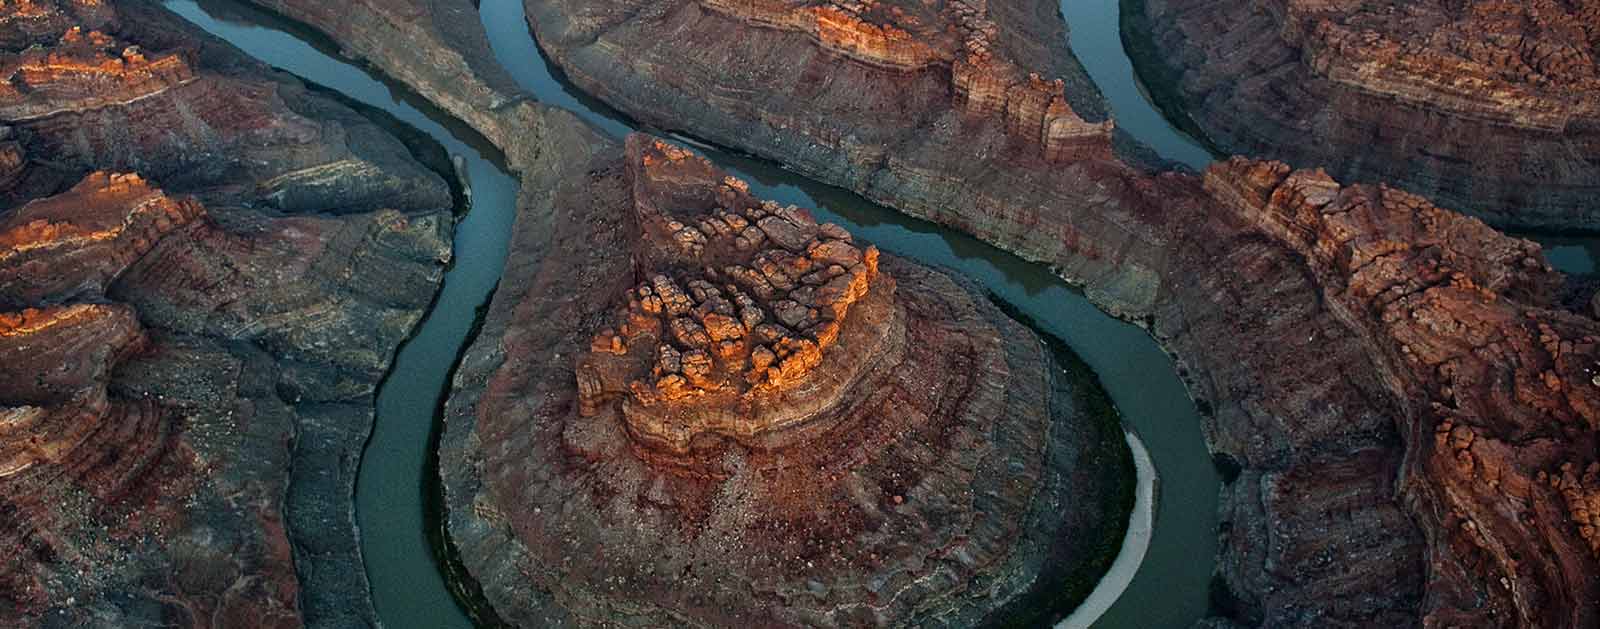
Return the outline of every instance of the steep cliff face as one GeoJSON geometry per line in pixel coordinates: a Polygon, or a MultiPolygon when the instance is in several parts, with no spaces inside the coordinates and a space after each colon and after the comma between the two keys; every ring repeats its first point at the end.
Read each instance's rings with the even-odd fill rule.
{"type": "Polygon", "coordinates": [[[1118,539],[1127,504],[1117,497],[1129,467],[1125,452],[1103,447],[1116,428],[1092,421],[1053,377],[1050,359],[1035,337],[968,288],[928,269],[852,246],[848,232],[811,221],[804,210],[766,205],[700,158],[645,136],[630,136],[626,157],[601,155],[590,165],[591,179],[563,184],[551,232],[520,222],[515,246],[542,253],[533,263],[509,269],[479,338],[467,355],[449,405],[441,456],[452,503],[450,531],[501,617],[521,625],[638,623],[663,626],[781,626],[928,623],[964,626],[1001,621],[1058,594],[1064,565],[1098,574],[1109,557],[1088,554],[1102,542],[1118,539]],[[726,216],[753,217],[757,233],[720,233],[726,216]]]}
{"type": "Polygon", "coordinates": [[[364,117],[246,59],[148,3],[14,2],[0,18],[0,123],[5,124],[3,208],[0,212],[0,511],[0,546],[11,557],[0,570],[0,625],[292,626],[372,620],[348,505],[356,461],[372,420],[372,394],[395,348],[426,309],[449,257],[450,195],[442,180],[417,163],[400,143],[364,117]]]}
{"type": "Polygon", "coordinates": [[[1597,65],[1600,6],[1592,2],[1506,2],[1498,0],[1399,2],[1243,1],[1145,0],[1142,5],[1157,54],[1141,60],[1150,79],[1171,72],[1177,77],[1178,106],[1224,150],[1281,159],[1302,167],[1325,167],[1343,180],[1384,180],[1447,206],[1471,209],[1497,224],[1551,228],[1600,227],[1600,160],[1600,69],[1597,65]]]}
{"type": "Polygon", "coordinates": [[[1216,198],[1304,256],[1328,303],[1370,347],[1373,366],[1404,409],[1396,418],[1408,452],[1398,480],[1402,497],[1425,532],[1429,547],[1427,597],[1421,610],[1425,625],[1584,627],[1597,623],[1593,601],[1600,591],[1600,547],[1595,520],[1600,381],[1596,344],[1600,321],[1555,307],[1561,277],[1544,264],[1535,244],[1501,236],[1478,221],[1434,207],[1415,195],[1380,186],[1340,186],[1320,171],[1291,172],[1284,164],[1231,161],[1207,172],[1206,187],[1216,198]]]}

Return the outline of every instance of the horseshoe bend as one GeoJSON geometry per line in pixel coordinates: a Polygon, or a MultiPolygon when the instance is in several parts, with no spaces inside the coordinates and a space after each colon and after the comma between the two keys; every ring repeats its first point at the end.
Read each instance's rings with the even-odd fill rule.
{"type": "Polygon", "coordinates": [[[1552,268],[1546,247],[1495,226],[1586,230],[1596,12],[1582,2],[1123,2],[1122,41],[1151,107],[1211,148],[1240,153],[1194,170],[1177,165],[1101,95],[1108,74],[1071,45],[1086,28],[1043,0],[623,0],[363,0],[335,5],[297,0],[27,0],[0,6],[0,424],[0,626],[778,626],[1591,627],[1600,621],[1600,281],[1552,268]],[[1133,323],[1172,360],[1122,368],[1084,336],[1095,322],[1058,315],[1081,301],[1133,323]],[[1182,417],[1123,417],[1163,371],[1181,378],[1182,417]],[[1162,439],[1197,424],[1202,484],[1162,439]],[[1036,271],[1025,306],[986,268],[1036,271]],[[418,477],[373,478],[398,456],[418,477]],[[1160,484],[1134,472],[1147,441],[1160,484]],[[1182,526],[1215,546],[1172,549],[1182,526]]]}

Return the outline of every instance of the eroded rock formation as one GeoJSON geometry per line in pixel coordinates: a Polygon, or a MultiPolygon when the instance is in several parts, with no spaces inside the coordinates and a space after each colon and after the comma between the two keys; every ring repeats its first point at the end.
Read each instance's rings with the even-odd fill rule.
{"type": "Polygon", "coordinates": [[[0,626],[290,626],[371,622],[373,618],[349,509],[355,464],[371,422],[373,393],[394,351],[430,302],[449,256],[450,194],[443,182],[371,121],[213,41],[152,4],[64,0],[11,3],[0,8],[0,124],[4,124],[0,209],[0,548],[9,558],[0,569],[0,626]]]}
{"type": "Polygon", "coordinates": [[[1600,422],[1600,321],[1556,306],[1563,279],[1544,262],[1534,243],[1501,236],[1475,219],[1440,209],[1411,194],[1384,186],[1340,186],[1321,171],[1292,171],[1284,164],[1234,160],[1208,171],[1206,187],[1216,198],[1304,256],[1330,307],[1369,343],[1374,367],[1401,406],[1398,429],[1408,448],[1398,487],[1429,541],[1427,597],[1420,610],[1424,626],[1584,627],[1600,622],[1592,602],[1600,591],[1600,553],[1594,515],[1600,422]]]}
{"type": "Polygon", "coordinates": [[[1600,163],[1591,158],[1600,153],[1600,5],[1590,1],[1507,2],[1502,0],[1377,2],[1290,0],[1242,1],[1146,0],[1143,5],[1155,48],[1142,61],[1147,80],[1173,84],[1170,107],[1181,110],[1226,151],[1276,157],[1302,167],[1324,166],[1343,179],[1388,181],[1445,205],[1476,211],[1499,224],[1553,228],[1600,227],[1600,163]]]}
{"type": "Polygon", "coordinates": [[[967,288],[938,273],[858,246],[838,227],[814,222],[803,210],[763,203],[701,158],[646,136],[633,135],[624,158],[600,156],[590,168],[595,178],[563,187],[553,235],[520,223],[515,247],[548,246],[536,267],[509,270],[480,337],[465,359],[450,405],[443,452],[450,491],[472,507],[452,512],[452,533],[502,618],[527,627],[566,622],[588,627],[622,622],[675,626],[943,623],[966,625],[1013,618],[1057,594],[1065,576],[1049,566],[1097,571],[1111,558],[1086,555],[1098,539],[1120,537],[1127,466],[1115,422],[1094,422],[1054,378],[1050,357],[1032,334],[967,288]]]}
{"type": "MultiPolygon", "coordinates": [[[[774,433],[799,426],[833,405],[855,383],[885,341],[888,325],[862,332],[845,326],[854,305],[866,299],[869,313],[856,318],[884,319],[890,307],[893,279],[878,276],[878,249],[853,246],[850,234],[832,223],[818,224],[804,209],[751,199],[746,186],[730,178],[717,191],[718,210],[698,216],[678,216],[648,200],[638,202],[642,247],[635,255],[643,281],[626,294],[628,304],[615,316],[616,325],[599,331],[577,369],[580,409],[590,416],[611,397],[626,396],[622,416],[634,437],[671,451],[686,452],[697,437],[719,436],[770,445],[774,433]]],[[[658,145],[631,165],[653,171],[632,174],[636,194],[645,199],[678,169],[709,175],[709,164],[671,145],[658,145]]]]}

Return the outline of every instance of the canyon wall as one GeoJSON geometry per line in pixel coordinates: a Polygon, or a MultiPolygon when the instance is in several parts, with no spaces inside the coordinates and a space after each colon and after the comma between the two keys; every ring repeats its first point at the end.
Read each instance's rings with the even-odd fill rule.
{"type": "Polygon", "coordinates": [[[451,195],[443,180],[375,122],[241,55],[150,3],[65,0],[12,3],[0,17],[0,118],[5,175],[0,204],[0,431],[0,544],[11,557],[0,570],[0,626],[294,626],[374,623],[351,510],[356,465],[372,421],[374,392],[396,348],[425,312],[450,257],[451,195]]]}
{"type": "Polygon", "coordinates": [[[1191,121],[1222,150],[1284,160],[1298,167],[1323,167],[1342,180],[1389,182],[1445,206],[1471,211],[1498,225],[1552,229],[1600,228],[1600,126],[1599,5],[1592,2],[1506,2],[1502,0],[1383,2],[1141,0],[1137,34],[1151,38],[1132,47],[1143,78],[1153,84],[1169,114],[1191,121]]]}

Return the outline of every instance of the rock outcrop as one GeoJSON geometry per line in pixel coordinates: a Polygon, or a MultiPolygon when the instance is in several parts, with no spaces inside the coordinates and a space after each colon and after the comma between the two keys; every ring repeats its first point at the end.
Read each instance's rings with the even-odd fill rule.
{"type": "Polygon", "coordinates": [[[646,136],[633,135],[624,158],[597,156],[590,180],[562,186],[553,234],[521,219],[514,248],[542,251],[537,263],[509,269],[479,337],[465,358],[449,406],[441,457],[451,499],[451,533],[501,618],[520,625],[643,623],[657,626],[935,624],[965,625],[1014,619],[1058,595],[1064,566],[1097,574],[1111,557],[1089,554],[1099,541],[1120,539],[1129,462],[1118,448],[1116,423],[1094,421],[1055,377],[1051,359],[1037,338],[970,289],[936,272],[853,245],[848,232],[810,219],[804,210],[763,203],[701,158],[646,136]]]}
{"type": "Polygon", "coordinates": [[[1556,306],[1563,278],[1544,263],[1535,244],[1500,235],[1476,220],[1437,208],[1414,195],[1384,186],[1340,186],[1321,171],[1291,171],[1285,164],[1235,160],[1211,168],[1205,186],[1222,203],[1304,256],[1329,305],[1370,347],[1373,367],[1402,408],[1396,420],[1407,451],[1398,479],[1401,496],[1423,529],[1429,546],[1427,596],[1420,610],[1424,626],[1586,627],[1600,622],[1593,602],[1600,593],[1600,547],[1594,512],[1600,463],[1600,321],[1556,306]]]}
{"type": "Polygon", "coordinates": [[[1591,157],[1600,153],[1600,5],[1593,2],[1509,2],[1498,0],[1395,2],[1284,0],[1247,1],[1143,0],[1144,17],[1152,42],[1140,59],[1145,78],[1167,93],[1173,113],[1189,118],[1224,151],[1278,158],[1303,167],[1325,167],[1344,180],[1385,180],[1444,205],[1474,210],[1499,225],[1557,228],[1600,228],[1600,164],[1591,157]]]}
{"type": "Polygon", "coordinates": [[[643,280],[626,294],[628,304],[615,315],[616,324],[597,333],[576,371],[581,413],[592,417],[611,398],[624,397],[621,418],[632,436],[656,449],[685,454],[698,439],[726,436],[747,445],[768,447],[795,440],[817,414],[835,406],[875,360],[891,326],[847,326],[860,318],[883,320],[892,306],[893,280],[879,274],[877,248],[857,249],[848,232],[832,224],[818,224],[804,209],[753,200],[740,182],[728,180],[716,192],[717,210],[681,216],[663,205],[677,200],[670,190],[693,174],[712,182],[710,164],[668,144],[646,148],[630,174],[637,198],[635,219],[642,233],[635,274],[643,280]],[[849,318],[858,301],[870,313],[849,318]]]}
{"type": "Polygon", "coordinates": [[[34,0],[8,4],[0,18],[0,124],[4,124],[0,209],[0,546],[9,558],[0,569],[0,626],[291,626],[373,621],[349,506],[356,464],[372,419],[374,391],[395,349],[427,309],[450,255],[451,196],[443,181],[372,121],[240,55],[150,3],[34,0]]]}

